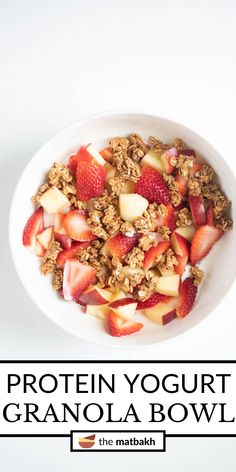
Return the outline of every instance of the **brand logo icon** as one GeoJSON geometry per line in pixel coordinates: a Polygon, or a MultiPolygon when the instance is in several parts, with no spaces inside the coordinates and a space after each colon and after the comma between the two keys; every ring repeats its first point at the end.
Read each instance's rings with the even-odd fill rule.
{"type": "Polygon", "coordinates": [[[94,434],[92,435],[81,438],[81,437],[78,438],[78,442],[80,446],[80,447],[85,448],[91,448],[93,447],[95,443],[95,439],[96,435],[94,434]]]}

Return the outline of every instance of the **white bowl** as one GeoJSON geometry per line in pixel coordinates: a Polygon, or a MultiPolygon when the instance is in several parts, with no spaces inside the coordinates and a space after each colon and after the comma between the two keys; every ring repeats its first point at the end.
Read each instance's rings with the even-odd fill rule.
{"type": "Polygon", "coordinates": [[[41,275],[39,269],[39,262],[37,258],[29,253],[22,245],[22,232],[26,221],[33,210],[31,198],[38,188],[52,163],[57,160],[63,161],[83,144],[92,142],[98,149],[105,145],[111,137],[137,132],[145,138],[151,135],[155,136],[166,142],[170,142],[176,137],[181,137],[189,146],[199,152],[213,167],[220,178],[220,182],[229,199],[233,201],[232,216],[236,222],[235,206],[236,198],[236,181],[230,169],[224,160],[212,146],[197,134],[184,126],[175,122],[156,116],[139,113],[121,113],[115,112],[94,116],[79,122],[59,133],[45,145],[34,155],[25,169],[18,183],[13,198],[10,216],[10,241],[14,263],[20,279],[24,287],[37,306],[52,320],[62,328],[76,336],[103,345],[126,347],[148,345],[167,340],[193,327],[206,317],[216,306],[220,302],[232,283],[236,272],[236,268],[233,256],[236,245],[236,230],[229,231],[215,246],[208,257],[201,265],[205,272],[205,278],[196,303],[190,315],[182,320],[177,319],[164,327],[155,324],[148,320],[141,314],[137,315],[137,319],[143,320],[145,326],[140,332],[123,338],[114,338],[108,335],[104,326],[105,322],[92,316],[84,315],[81,311],[80,306],[72,302],[63,302],[52,289],[50,279],[41,275]]]}

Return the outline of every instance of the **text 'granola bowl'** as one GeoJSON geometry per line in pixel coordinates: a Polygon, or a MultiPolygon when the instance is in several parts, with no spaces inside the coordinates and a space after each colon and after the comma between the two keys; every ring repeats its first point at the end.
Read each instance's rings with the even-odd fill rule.
{"type": "Polygon", "coordinates": [[[18,183],[13,200],[10,219],[10,242],[17,271],[28,293],[43,312],[64,329],[77,336],[97,343],[124,347],[157,343],[184,332],[204,319],[222,299],[234,279],[235,271],[232,256],[235,245],[234,217],[235,181],[231,171],[218,153],[206,141],[184,126],[158,117],[136,113],[100,115],[80,122],[62,132],[42,148],[31,160],[18,183]]]}

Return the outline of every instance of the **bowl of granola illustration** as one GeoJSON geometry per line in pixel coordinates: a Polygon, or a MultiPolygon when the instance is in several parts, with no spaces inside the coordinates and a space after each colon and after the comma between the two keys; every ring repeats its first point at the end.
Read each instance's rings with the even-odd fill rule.
{"type": "Polygon", "coordinates": [[[142,113],[115,112],[98,115],[79,122],[61,132],[40,149],[32,158],[23,173],[15,190],[10,215],[10,242],[15,266],[24,287],[37,306],[56,324],[78,337],[104,345],[126,347],[153,344],[169,339],[190,329],[210,314],[226,293],[233,281],[236,270],[232,257],[236,242],[236,237],[233,225],[236,194],[235,178],[225,161],[213,147],[197,134],[179,123],[156,116],[142,113]],[[227,268],[222,277],[222,265],[227,268]]]}

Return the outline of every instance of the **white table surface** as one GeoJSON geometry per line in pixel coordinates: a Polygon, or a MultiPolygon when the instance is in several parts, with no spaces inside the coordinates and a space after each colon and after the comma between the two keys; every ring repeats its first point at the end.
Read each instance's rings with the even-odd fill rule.
{"type": "MultiPolygon", "coordinates": [[[[236,322],[235,283],[223,301],[211,316],[191,331],[169,342],[152,347],[126,351],[106,348],[84,342],[64,332],[48,320],[33,304],[19,282],[10,255],[8,241],[8,216],[13,190],[24,167],[36,150],[60,129],[89,114],[112,109],[146,110],[180,121],[202,135],[219,150],[236,174],[235,142],[236,76],[235,48],[236,44],[235,15],[236,7],[234,0],[178,0],[121,0],[117,1],[99,0],[63,0],[57,1],[3,0],[0,4],[0,104],[1,246],[1,306],[0,359],[234,359],[236,353],[235,338],[236,322]]],[[[68,445],[62,440],[26,440],[0,439],[0,450],[5,472],[14,470],[18,462],[18,470],[40,470],[37,460],[42,459],[45,471],[74,470],[76,464],[92,470],[94,462],[92,455],[81,458],[68,452],[68,445]]],[[[215,470],[233,470],[235,453],[232,440],[177,440],[171,439],[168,453],[158,455],[157,461],[164,472],[175,465],[175,470],[199,470],[210,457],[215,470]],[[203,453],[195,455],[198,447],[203,453]]],[[[153,471],[153,458],[147,454],[134,456],[119,454],[112,469],[117,470],[129,461],[137,471],[142,470],[145,463],[153,471]]],[[[99,455],[98,470],[108,470],[113,463],[114,455],[99,455]]],[[[222,276],[228,268],[222,266],[222,276]]]]}

